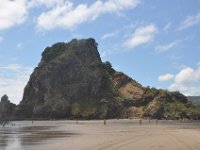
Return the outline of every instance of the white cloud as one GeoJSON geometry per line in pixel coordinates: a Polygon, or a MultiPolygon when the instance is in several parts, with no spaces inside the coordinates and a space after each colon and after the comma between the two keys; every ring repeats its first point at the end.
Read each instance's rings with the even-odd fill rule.
{"type": "Polygon", "coordinates": [[[183,30],[194,26],[200,24],[200,13],[197,14],[192,16],[187,16],[185,20],[182,22],[181,23],[178,29],[179,30],[183,30]]]}
{"type": "Polygon", "coordinates": [[[8,29],[12,27],[23,23],[26,21],[28,14],[31,9],[37,8],[43,6],[46,8],[50,8],[60,6],[64,4],[65,0],[0,0],[0,30],[8,29]]]}
{"type": "Polygon", "coordinates": [[[164,52],[169,50],[173,48],[178,45],[179,41],[173,41],[173,42],[163,45],[157,45],[155,48],[156,51],[160,52],[164,52]]]}
{"type": "Polygon", "coordinates": [[[132,36],[124,43],[124,46],[128,48],[133,48],[137,46],[145,44],[152,41],[156,32],[157,32],[157,29],[155,25],[153,24],[148,24],[150,25],[140,27],[136,29],[132,36]]]}
{"type": "Polygon", "coordinates": [[[182,84],[184,83],[188,83],[195,82],[199,80],[200,80],[200,66],[195,70],[192,68],[188,67],[184,69],[181,70],[175,77],[175,82],[178,83],[182,84]]]}
{"type": "Polygon", "coordinates": [[[9,64],[7,65],[0,65],[0,69],[2,70],[3,69],[4,70],[11,71],[14,72],[12,71],[17,71],[22,68],[22,65],[18,64],[9,64]]]}
{"type": "Polygon", "coordinates": [[[171,77],[171,79],[174,78],[174,82],[169,86],[169,90],[174,91],[179,91],[185,94],[186,95],[200,95],[200,64],[197,64],[197,67],[198,68],[194,69],[190,67],[186,67],[181,70],[176,74],[175,75],[169,74],[164,75],[159,77],[159,81],[167,81],[167,79],[171,77]]]}
{"type": "Polygon", "coordinates": [[[89,6],[86,4],[79,4],[78,6],[74,7],[73,3],[69,1],[64,2],[62,5],[57,5],[46,12],[44,12],[38,17],[37,22],[37,27],[40,29],[46,30],[50,30],[56,28],[62,28],[71,29],[82,23],[92,21],[94,20],[102,14],[107,13],[116,13],[120,11],[135,7],[139,4],[140,0],[109,0],[105,2],[99,0],[95,2],[89,6]]]}
{"type": "Polygon", "coordinates": [[[169,90],[174,91],[180,91],[181,92],[187,96],[199,95],[200,93],[200,86],[195,86],[180,84],[174,83],[170,85],[169,90]]]}
{"type": "Polygon", "coordinates": [[[42,7],[43,12],[38,16],[37,21],[37,26],[39,29],[50,30],[56,28],[61,28],[72,29],[78,25],[85,22],[89,22],[94,20],[101,15],[107,13],[118,13],[124,10],[133,8],[137,6],[140,2],[140,0],[110,0],[106,1],[100,0],[93,2],[90,6],[84,3],[74,6],[73,1],[69,0],[0,0],[1,5],[0,6],[0,30],[4,30],[23,23],[25,22],[29,13],[31,9],[42,7]]]}
{"type": "Polygon", "coordinates": [[[29,0],[28,4],[28,8],[33,8],[37,7],[44,6],[48,8],[55,7],[53,6],[63,5],[64,4],[64,0],[29,0]]]}
{"type": "Polygon", "coordinates": [[[8,29],[9,28],[16,25],[23,23],[25,21],[27,13],[28,13],[26,5],[26,0],[0,0],[0,30],[8,29]]]}
{"type": "Polygon", "coordinates": [[[161,75],[158,77],[158,81],[164,82],[162,81],[168,81],[174,78],[174,75],[172,74],[164,74],[166,75],[161,75]]]}
{"type": "Polygon", "coordinates": [[[102,36],[101,39],[104,39],[111,38],[117,35],[119,33],[117,32],[110,32],[112,33],[107,33],[102,36]]]}
{"type": "Polygon", "coordinates": [[[8,95],[10,100],[15,103],[17,104],[21,100],[22,100],[23,91],[25,86],[26,85],[30,75],[33,70],[34,69],[30,67],[26,67],[22,65],[18,64],[11,64],[7,65],[0,65],[0,96],[7,94],[8,95]]]}

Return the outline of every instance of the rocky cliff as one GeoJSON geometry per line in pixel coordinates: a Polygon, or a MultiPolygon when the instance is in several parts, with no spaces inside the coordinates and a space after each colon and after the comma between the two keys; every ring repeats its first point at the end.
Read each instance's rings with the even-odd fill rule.
{"type": "Polygon", "coordinates": [[[75,39],[67,43],[58,43],[46,48],[42,54],[41,61],[32,74],[25,88],[23,98],[17,109],[16,115],[21,118],[28,118],[32,117],[39,118],[82,118],[86,119],[111,118],[126,118],[139,117],[162,118],[172,118],[186,117],[191,118],[198,117],[199,113],[192,105],[187,102],[187,98],[178,92],[170,92],[163,90],[158,90],[154,88],[144,87],[123,73],[115,71],[109,62],[102,62],[97,48],[98,44],[92,39],[85,39],[79,40],[75,39]]]}
{"type": "Polygon", "coordinates": [[[23,99],[19,106],[19,115],[24,115],[28,116],[56,118],[73,117],[81,117],[92,118],[116,115],[117,114],[109,114],[110,109],[109,105],[116,103],[115,97],[116,94],[112,86],[109,73],[106,70],[105,66],[102,62],[99,54],[97,50],[97,44],[94,39],[80,40],[75,39],[68,43],[57,43],[51,47],[47,47],[42,54],[42,58],[40,64],[35,69],[25,89],[23,99]]]}

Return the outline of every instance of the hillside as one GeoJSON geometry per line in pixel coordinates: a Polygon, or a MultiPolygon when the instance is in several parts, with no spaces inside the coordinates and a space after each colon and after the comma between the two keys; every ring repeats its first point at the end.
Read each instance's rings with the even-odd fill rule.
{"type": "Polygon", "coordinates": [[[192,103],[200,112],[200,96],[189,96],[187,97],[190,102],[192,102],[192,103]]]}
{"type": "Polygon", "coordinates": [[[31,75],[24,91],[23,99],[17,107],[14,115],[18,118],[41,118],[45,119],[58,118],[66,118],[71,119],[75,118],[84,119],[119,118],[127,118],[140,117],[173,119],[182,118],[192,118],[197,119],[200,115],[198,111],[187,101],[187,97],[178,92],[170,92],[165,90],[152,88],[148,87],[144,87],[136,81],[121,72],[118,72],[113,69],[111,63],[107,62],[102,62],[97,47],[98,45],[93,38],[80,40],[74,39],[67,43],[57,43],[50,47],[47,47],[42,54],[42,57],[40,62],[31,75]]]}

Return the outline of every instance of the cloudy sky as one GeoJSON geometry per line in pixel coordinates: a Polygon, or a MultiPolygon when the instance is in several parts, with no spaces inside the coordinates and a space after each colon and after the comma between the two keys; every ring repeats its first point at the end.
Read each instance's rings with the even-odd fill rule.
{"type": "Polygon", "coordinates": [[[87,38],[94,37],[99,45],[99,51],[103,61],[109,60],[117,71],[122,71],[136,80],[145,86],[148,86],[167,89],[175,91],[179,90],[187,95],[200,95],[200,4],[200,0],[152,0],[87,0],[83,1],[79,0],[0,0],[0,91],[0,96],[7,94],[12,102],[17,103],[22,99],[23,91],[31,73],[41,59],[41,54],[45,47],[61,41],[69,41],[73,38],[87,38]]]}

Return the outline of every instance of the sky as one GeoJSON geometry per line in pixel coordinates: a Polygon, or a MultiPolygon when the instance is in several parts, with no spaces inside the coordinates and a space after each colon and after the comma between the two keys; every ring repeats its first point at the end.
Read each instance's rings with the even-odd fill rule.
{"type": "Polygon", "coordinates": [[[115,69],[123,72],[145,86],[167,89],[171,91],[179,91],[186,95],[200,95],[200,4],[200,0],[169,0],[165,1],[161,0],[84,0],[0,0],[0,91],[0,96],[7,94],[10,100],[14,103],[18,104],[22,99],[24,87],[26,85],[33,70],[38,64],[41,58],[41,54],[46,46],[50,46],[57,42],[67,42],[74,38],[80,39],[93,37],[98,44],[98,49],[103,61],[110,61],[115,69]]]}

